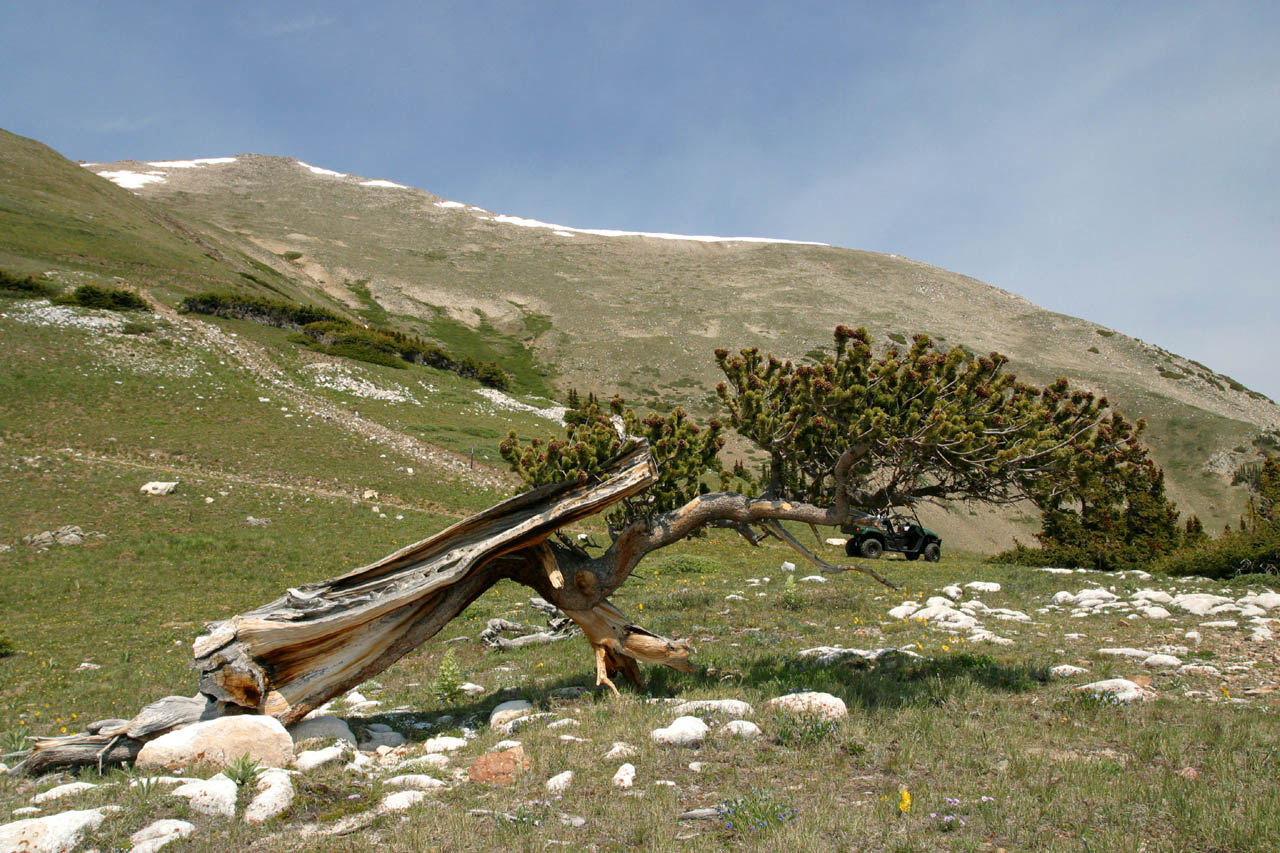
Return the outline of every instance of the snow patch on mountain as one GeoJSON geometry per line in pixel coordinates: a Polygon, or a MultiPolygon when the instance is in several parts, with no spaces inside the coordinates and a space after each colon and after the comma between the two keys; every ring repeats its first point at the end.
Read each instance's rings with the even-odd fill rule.
{"type": "Polygon", "coordinates": [[[165,183],[163,172],[152,172],[144,173],[125,170],[118,171],[102,171],[97,174],[126,189],[138,189],[150,183],[165,183]]]}
{"type": "Polygon", "coordinates": [[[410,187],[387,180],[381,179],[374,179],[360,182],[360,186],[410,189],[410,187]]]}
{"type": "Polygon", "coordinates": [[[573,233],[609,237],[647,237],[659,239],[704,242],[708,243],[723,242],[775,243],[824,246],[829,244],[806,241],[800,241],[775,238],[747,237],[725,237],[705,235],[686,235],[656,232],[639,232],[610,229],[590,229],[574,228],[521,217],[500,214],[495,216],[485,218],[495,222],[522,227],[549,229],[561,236],[569,236],[573,233]]]}
{"type": "Polygon", "coordinates": [[[302,161],[298,160],[297,163],[311,171],[313,174],[332,177],[347,177],[347,174],[332,170],[311,165],[302,161]]]}

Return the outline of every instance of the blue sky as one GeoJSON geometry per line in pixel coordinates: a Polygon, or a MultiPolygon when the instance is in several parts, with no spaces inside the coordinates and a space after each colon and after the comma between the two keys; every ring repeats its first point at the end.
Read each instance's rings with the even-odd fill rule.
{"type": "Polygon", "coordinates": [[[1218,3],[500,2],[70,2],[0,3],[0,125],[81,160],[168,159],[253,153],[289,155],[323,167],[406,183],[492,210],[577,227],[790,238],[905,255],[983,279],[1049,308],[1087,318],[1195,358],[1280,400],[1280,3],[1218,3]]]}

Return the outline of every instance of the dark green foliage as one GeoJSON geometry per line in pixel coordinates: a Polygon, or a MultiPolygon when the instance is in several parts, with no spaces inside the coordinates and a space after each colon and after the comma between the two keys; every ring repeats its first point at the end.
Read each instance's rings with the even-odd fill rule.
{"type": "Polygon", "coordinates": [[[726,568],[722,563],[712,558],[698,555],[678,554],[663,555],[652,563],[653,571],[665,574],[710,574],[722,572],[726,568]]]}
{"type": "Polygon", "coordinates": [[[180,305],[180,311],[251,321],[280,328],[299,330],[309,324],[323,321],[348,322],[328,309],[249,295],[214,292],[206,292],[187,297],[180,305]]]}
{"type": "Polygon", "coordinates": [[[153,324],[141,321],[127,321],[121,328],[122,333],[128,335],[140,335],[152,332],[156,328],[153,324]]]}
{"type": "Polygon", "coordinates": [[[1108,329],[1102,329],[1100,328],[1095,330],[1098,335],[1109,338],[1117,334],[1113,331],[1108,329]]]}
{"type": "Polygon", "coordinates": [[[1198,516],[1193,514],[1186,521],[1183,534],[1183,543],[1184,547],[1197,547],[1208,542],[1209,538],[1198,516]]]}
{"type": "Polygon", "coordinates": [[[0,296],[5,296],[25,298],[47,298],[56,294],[58,290],[54,285],[32,275],[20,277],[6,270],[0,269],[0,296]]]}
{"type": "Polygon", "coordinates": [[[1152,563],[1148,568],[1152,571],[1176,576],[1191,575],[1221,579],[1247,574],[1280,575],[1280,524],[1265,524],[1253,530],[1226,530],[1216,539],[1205,541],[1194,547],[1184,547],[1152,563]]]}
{"type": "Polygon", "coordinates": [[[56,300],[62,304],[75,304],[83,307],[119,311],[147,310],[149,306],[145,300],[133,292],[121,289],[88,284],[77,286],[70,295],[56,300]]]}
{"type": "Polygon", "coordinates": [[[288,261],[296,261],[302,257],[302,253],[297,251],[287,251],[282,254],[282,258],[288,261]]]}
{"type": "Polygon", "coordinates": [[[838,720],[822,719],[794,713],[780,709],[775,712],[774,722],[778,744],[795,748],[805,748],[815,746],[840,732],[840,724],[838,720]]]}
{"type": "Polygon", "coordinates": [[[1158,371],[1159,375],[1165,378],[1175,380],[1181,380],[1187,378],[1186,375],[1176,371],[1168,370],[1164,368],[1159,368],[1158,371]]]}
{"type": "Polygon", "coordinates": [[[9,656],[15,653],[15,650],[11,642],[3,629],[0,629],[0,658],[9,656]]]}
{"type": "Polygon", "coordinates": [[[497,364],[478,361],[468,355],[458,359],[440,347],[404,333],[360,326],[327,309],[253,296],[208,292],[186,298],[181,305],[182,311],[246,320],[276,327],[296,330],[300,333],[293,340],[321,352],[396,368],[405,368],[406,362],[451,371],[465,378],[472,378],[487,386],[505,390],[508,386],[508,376],[497,364]]]}
{"type": "Polygon", "coordinates": [[[1095,346],[1091,346],[1087,348],[1088,352],[1095,354],[1099,354],[1100,350],[1095,346]]]}
{"type": "Polygon", "coordinates": [[[888,333],[886,337],[899,345],[906,345],[907,341],[906,337],[900,333],[888,333]]]}

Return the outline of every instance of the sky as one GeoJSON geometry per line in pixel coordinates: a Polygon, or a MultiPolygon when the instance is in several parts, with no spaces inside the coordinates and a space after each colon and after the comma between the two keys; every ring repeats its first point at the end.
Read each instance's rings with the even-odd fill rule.
{"type": "Polygon", "coordinates": [[[1198,360],[1280,400],[1280,2],[1080,2],[643,2],[243,2],[0,0],[0,126],[85,161],[182,159],[252,153],[285,155],[339,171],[395,181],[494,211],[582,228],[788,238],[900,254],[972,276],[1054,310],[1095,321],[1198,360]]]}

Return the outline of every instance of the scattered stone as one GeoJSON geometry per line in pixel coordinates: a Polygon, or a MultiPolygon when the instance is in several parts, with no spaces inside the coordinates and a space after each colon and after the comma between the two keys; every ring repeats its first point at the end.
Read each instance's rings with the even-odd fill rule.
{"type": "Polygon", "coordinates": [[[85,782],[73,782],[60,785],[38,794],[32,798],[31,803],[37,805],[57,800],[96,788],[96,784],[85,782]]]}
{"type": "Polygon", "coordinates": [[[546,729],[555,729],[580,726],[580,722],[574,718],[564,718],[548,724],[546,729]]]}
{"type": "Polygon", "coordinates": [[[557,737],[561,742],[570,743],[582,743],[587,742],[587,740],[573,735],[564,734],[557,737]]]}
{"type": "Polygon", "coordinates": [[[965,588],[979,592],[988,592],[992,593],[1000,591],[1002,587],[999,583],[993,582],[974,581],[964,584],[965,588]]]}
{"type": "Polygon", "coordinates": [[[171,796],[183,797],[189,801],[192,809],[203,814],[228,818],[234,817],[238,790],[236,783],[224,774],[220,773],[207,780],[193,780],[182,785],[170,792],[171,796]]]}
{"type": "Polygon", "coordinates": [[[614,742],[610,749],[604,756],[607,759],[615,759],[631,757],[637,754],[636,748],[625,742],[614,742]]]}
{"type": "Polygon", "coordinates": [[[86,832],[96,830],[109,813],[116,811],[119,807],[109,806],[96,809],[68,811],[44,817],[24,819],[0,826],[0,850],[28,853],[63,853],[77,848],[86,832]]]}
{"type": "Polygon", "coordinates": [[[78,665],[75,670],[76,672],[97,670],[101,668],[101,665],[86,661],[78,665]]]}
{"type": "Polygon", "coordinates": [[[751,715],[753,711],[752,706],[747,702],[736,699],[721,699],[717,700],[695,700],[683,702],[674,708],[674,712],[681,715],[715,713],[719,713],[738,718],[751,715]]]}
{"type": "Polygon", "coordinates": [[[713,807],[705,807],[685,811],[678,816],[678,820],[715,820],[720,818],[721,812],[719,808],[713,807]]]}
{"type": "Polygon", "coordinates": [[[1087,673],[1090,671],[1081,667],[1068,664],[1060,664],[1050,668],[1049,672],[1052,678],[1063,679],[1068,678],[1087,673]]]}
{"type": "Polygon", "coordinates": [[[1252,632],[1249,638],[1251,642],[1260,643],[1265,643],[1270,642],[1273,638],[1273,632],[1267,628],[1262,626],[1257,626],[1252,632]]]}
{"type": "Polygon", "coordinates": [[[651,733],[651,738],[656,742],[670,745],[696,747],[701,745],[709,729],[701,719],[691,716],[679,716],[669,727],[654,729],[651,733]]]}
{"type": "Polygon", "coordinates": [[[187,821],[172,819],[161,819],[152,823],[130,836],[129,840],[132,846],[132,853],[154,853],[173,841],[188,837],[196,830],[195,825],[187,821]]]}
{"type": "Polygon", "coordinates": [[[517,699],[501,703],[494,708],[489,717],[489,728],[497,729],[513,721],[530,713],[534,707],[530,701],[517,699]]]}
{"type": "Polygon", "coordinates": [[[253,526],[257,527],[270,525],[272,523],[272,519],[268,518],[258,518],[250,515],[246,519],[246,524],[249,526],[253,526]]]}
{"type": "Polygon", "coordinates": [[[1074,688],[1075,692],[1086,693],[1120,704],[1127,704],[1137,701],[1146,701],[1156,698],[1156,693],[1130,680],[1122,678],[1114,678],[1078,686],[1074,688]]]}
{"type": "Polygon", "coordinates": [[[963,596],[963,589],[958,585],[952,584],[942,588],[941,592],[950,599],[954,601],[960,600],[963,596]]]}
{"type": "Polygon", "coordinates": [[[42,808],[31,806],[26,807],[21,807],[13,810],[11,814],[15,816],[20,816],[40,814],[42,813],[42,808]]]}
{"type": "Polygon", "coordinates": [[[1052,599],[1053,603],[1059,605],[1071,604],[1075,602],[1075,596],[1067,590],[1056,592],[1052,599]]]}
{"type": "Polygon", "coordinates": [[[468,777],[471,781],[505,786],[513,783],[516,777],[529,768],[529,759],[525,756],[522,746],[518,745],[501,752],[484,754],[474,761],[468,771],[468,777]]]}
{"type": "Polygon", "coordinates": [[[1198,781],[1200,777],[1200,773],[1196,768],[1188,766],[1177,771],[1177,775],[1189,781],[1198,781]]]}
{"type": "MultiPolygon", "coordinates": [[[[780,569],[784,572],[793,572],[796,570],[796,566],[793,562],[785,561],[781,565],[780,569]]],[[[836,544],[843,545],[846,540],[828,539],[827,544],[836,544]]]]}
{"type": "Polygon", "coordinates": [[[389,812],[404,811],[420,803],[427,798],[427,794],[420,790],[406,790],[387,795],[381,802],[379,806],[380,811],[389,812]]]}
{"type": "Polygon", "coordinates": [[[522,745],[521,741],[509,739],[504,739],[490,747],[488,751],[491,752],[506,750],[522,745]]]}
{"type": "Polygon", "coordinates": [[[1187,675],[1198,675],[1216,677],[1220,677],[1221,673],[1217,668],[1211,665],[1203,664],[1184,664],[1179,669],[1180,674],[1187,675]]]}
{"type": "Polygon", "coordinates": [[[618,769],[612,777],[612,783],[617,787],[624,789],[628,789],[633,786],[636,769],[632,763],[624,763],[618,769]]]}
{"type": "Polygon", "coordinates": [[[569,788],[574,778],[575,774],[573,770],[567,770],[556,775],[547,780],[545,784],[545,788],[549,793],[556,794],[560,794],[569,788]]]}
{"type": "Polygon", "coordinates": [[[451,752],[465,747],[467,744],[467,739],[454,736],[439,736],[427,740],[424,745],[424,753],[435,753],[451,752]]]}
{"type": "MultiPolygon", "coordinates": [[[[379,751],[384,747],[391,749],[407,744],[407,737],[395,731],[383,731],[371,729],[366,736],[359,744],[359,749],[363,751],[379,751]]],[[[428,744],[432,743],[429,739],[428,744]]]]}
{"type": "Polygon", "coordinates": [[[1154,654],[1145,658],[1142,662],[1143,666],[1150,668],[1169,668],[1181,666],[1182,661],[1175,656],[1167,654],[1154,654]]]}
{"type": "Polygon", "coordinates": [[[1157,606],[1152,606],[1141,610],[1142,614],[1145,618],[1159,620],[1171,618],[1171,613],[1163,607],[1157,606]]]}
{"type": "Polygon", "coordinates": [[[1191,593],[1189,594],[1181,594],[1173,598],[1169,603],[1183,610],[1199,616],[1207,615],[1209,611],[1221,604],[1233,603],[1231,599],[1221,596],[1204,593],[1191,593]]]}
{"type": "Polygon", "coordinates": [[[922,607],[920,604],[914,601],[907,601],[887,611],[889,616],[896,619],[906,619],[922,607]]]}
{"type": "Polygon", "coordinates": [[[827,583],[828,579],[819,575],[811,575],[800,578],[801,582],[823,583],[827,583]]]}
{"type": "Polygon", "coordinates": [[[848,716],[847,708],[843,700],[826,692],[802,692],[779,697],[769,700],[769,705],[802,716],[812,717],[822,720],[839,720],[848,716]]]}
{"type": "Polygon", "coordinates": [[[424,774],[406,774],[393,777],[385,780],[384,784],[395,787],[401,787],[427,791],[439,790],[447,787],[446,783],[434,777],[424,774]]]}
{"type": "Polygon", "coordinates": [[[1099,588],[1092,588],[1079,591],[1074,598],[1074,603],[1081,607],[1094,608],[1104,603],[1117,601],[1118,596],[1107,590],[1099,588]]]}
{"type": "Polygon", "coordinates": [[[761,737],[762,733],[759,727],[753,722],[742,720],[735,720],[726,724],[723,730],[726,734],[741,737],[745,739],[757,739],[761,737]]]}
{"type": "Polygon", "coordinates": [[[744,601],[746,600],[744,596],[736,594],[730,594],[725,596],[724,601],[744,601]]]}
{"type": "Polygon", "coordinates": [[[695,761],[688,764],[688,769],[695,773],[699,773],[706,769],[708,765],[706,762],[699,761],[695,761]]]}
{"type": "Polygon", "coordinates": [[[152,481],[143,485],[140,490],[142,494],[154,496],[163,496],[171,494],[175,491],[179,484],[178,482],[152,481]]]}
{"type": "Polygon", "coordinates": [[[1144,600],[1156,604],[1171,604],[1173,601],[1173,596],[1166,592],[1162,591],[1147,589],[1132,593],[1131,598],[1135,600],[1144,600]]]}
{"type": "Polygon", "coordinates": [[[264,715],[240,715],[223,717],[196,723],[174,730],[144,744],[135,761],[136,768],[183,769],[202,760],[224,768],[245,755],[265,767],[286,767],[293,761],[293,742],[284,726],[273,717],[264,715]]]}
{"type": "Polygon", "coordinates": [[[1098,650],[1098,654],[1107,656],[1120,657],[1142,661],[1153,654],[1149,651],[1126,647],[1120,648],[1104,648],[1098,650]]]}
{"type": "Polygon", "coordinates": [[[323,715],[304,719],[287,729],[295,743],[312,738],[322,738],[328,740],[336,739],[355,745],[358,741],[346,721],[334,716],[323,715]]]}
{"type": "Polygon", "coordinates": [[[481,685],[469,682],[464,682],[460,687],[461,692],[468,696],[475,697],[483,695],[487,690],[481,685]]]}
{"type": "Polygon", "coordinates": [[[291,777],[287,770],[271,769],[259,774],[255,787],[257,793],[245,809],[244,820],[252,824],[260,824],[281,814],[289,808],[293,801],[295,792],[291,777]]]}
{"type": "Polygon", "coordinates": [[[1184,638],[1191,642],[1198,647],[1202,641],[1202,635],[1197,631],[1191,630],[1184,633],[1184,638]]]}
{"type": "Polygon", "coordinates": [[[1234,620],[1218,620],[1216,621],[1212,621],[1200,623],[1198,627],[1205,628],[1229,629],[1238,627],[1238,622],[1234,620]]]}
{"type": "Polygon", "coordinates": [[[294,762],[295,768],[302,772],[308,772],[324,765],[342,760],[346,755],[349,747],[342,743],[338,743],[326,748],[315,750],[304,751],[298,754],[294,762]]]}

